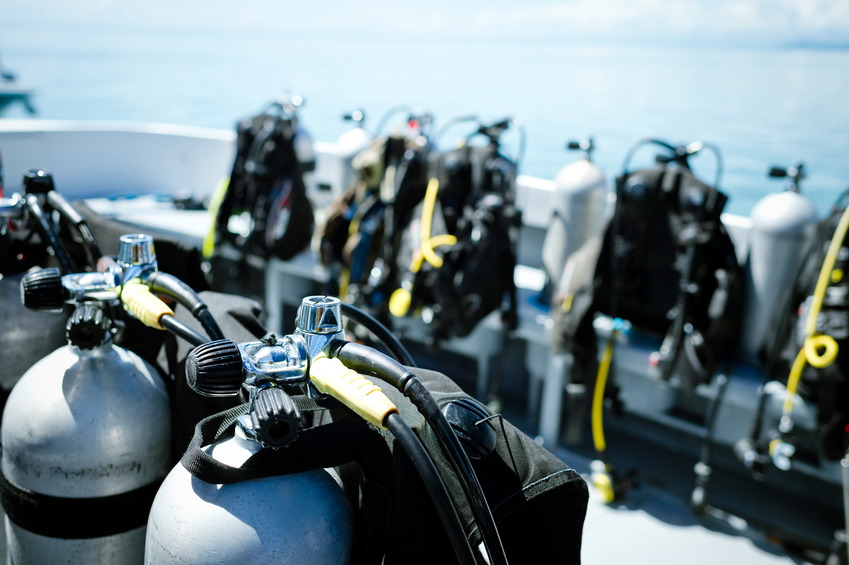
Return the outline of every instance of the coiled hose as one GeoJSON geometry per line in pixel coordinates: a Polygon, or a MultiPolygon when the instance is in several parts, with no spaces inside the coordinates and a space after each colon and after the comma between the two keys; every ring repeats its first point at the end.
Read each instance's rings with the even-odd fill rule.
{"type": "Polygon", "coordinates": [[[804,366],[809,364],[817,368],[824,368],[830,365],[836,359],[839,348],[837,342],[830,336],[816,333],[817,319],[821,310],[824,298],[839,251],[843,245],[849,226],[849,205],[842,214],[831,241],[819,275],[808,314],[806,326],[806,335],[803,346],[800,350],[792,366],[787,383],[787,392],[783,407],[783,415],[789,418],[793,409],[793,403],[804,366]]]}

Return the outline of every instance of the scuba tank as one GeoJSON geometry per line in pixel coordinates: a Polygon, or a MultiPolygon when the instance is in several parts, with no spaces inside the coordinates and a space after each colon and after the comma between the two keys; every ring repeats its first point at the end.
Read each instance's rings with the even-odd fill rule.
{"type": "MultiPolygon", "coordinates": [[[[774,353],[787,361],[785,385],[779,381],[765,382],[760,393],[759,403],[748,445],[737,445],[744,462],[755,469],[755,463],[763,463],[764,458],[760,429],[767,428],[768,454],[777,468],[789,471],[797,460],[823,467],[844,457],[849,449],[849,404],[847,400],[847,374],[849,374],[846,349],[849,345],[849,282],[844,274],[849,268],[849,248],[846,236],[849,229],[849,208],[845,192],[835,205],[831,216],[820,223],[808,258],[794,287],[790,306],[784,314],[791,317],[795,309],[796,323],[791,325],[789,340],[783,333],[784,328],[779,328],[778,339],[787,339],[785,346],[774,353]]],[[[775,378],[774,371],[766,370],[764,380],[775,378]]],[[[802,175],[790,175],[795,186],[802,175]]]]}
{"type": "Polygon", "coordinates": [[[593,139],[589,138],[584,140],[568,142],[567,148],[571,150],[581,150],[585,153],[582,158],[561,168],[555,178],[555,190],[552,196],[552,215],[547,228],[542,250],[542,262],[552,288],[557,287],[568,257],[577,250],[592,236],[596,234],[602,229],[608,206],[608,190],[603,172],[591,159],[594,148],[593,139]]]}
{"type": "Polygon", "coordinates": [[[461,565],[506,565],[508,549],[513,561],[580,563],[581,532],[588,493],[579,475],[514,428],[461,391],[452,381],[434,372],[407,367],[369,347],[344,340],[342,313],[364,326],[405,363],[413,363],[397,338],[370,315],[329,296],[305,297],[298,314],[295,334],[239,344],[224,339],[195,348],[186,362],[187,383],[198,393],[209,396],[233,396],[243,387],[249,392],[250,402],[202,420],[181,462],[165,480],[152,508],[147,531],[146,554],[147,564],[240,562],[337,563],[377,564],[455,562],[461,565]],[[345,489],[336,484],[327,468],[334,467],[345,489]],[[424,543],[412,545],[408,532],[414,531],[424,543]],[[377,376],[380,380],[370,383],[363,375],[377,376]]]}
{"type": "Polygon", "coordinates": [[[432,339],[467,336],[481,320],[494,311],[502,308],[505,328],[511,332],[518,323],[514,278],[521,213],[516,207],[516,180],[525,142],[525,133],[520,121],[512,118],[486,124],[473,117],[463,117],[450,122],[443,129],[460,121],[476,121],[478,126],[458,149],[434,156],[429,167],[429,181],[422,200],[406,224],[399,249],[393,259],[401,273],[388,305],[391,315],[400,318],[412,313],[430,324],[432,339]],[[512,126],[518,126],[522,147],[514,160],[502,154],[500,138],[512,126]],[[469,145],[468,141],[477,136],[485,137],[489,143],[482,147],[469,145]]]}
{"type": "Polygon", "coordinates": [[[266,260],[270,257],[288,260],[307,247],[311,238],[314,217],[303,175],[315,169],[315,155],[310,138],[299,124],[296,109],[304,102],[300,96],[291,96],[270,104],[257,116],[237,123],[236,155],[229,180],[220,184],[211,202],[209,212],[215,219],[212,229],[204,240],[203,253],[210,263],[214,290],[246,295],[258,299],[264,296],[264,270],[266,260]]]}
{"type": "MultiPolygon", "coordinates": [[[[590,238],[566,263],[552,310],[555,328],[552,334],[553,350],[574,354],[569,381],[583,385],[581,393],[592,386],[591,418],[593,442],[599,457],[592,478],[606,502],[613,502],[627,491],[632,477],[617,473],[609,458],[603,428],[604,399],[610,398],[615,411],[620,407],[616,385],[607,382],[619,333],[626,331],[663,337],[659,349],[650,355],[648,370],[662,386],[687,391],[711,380],[718,357],[724,354],[736,328],[735,317],[741,292],[739,268],[732,243],[719,218],[727,197],[717,189],[721,172],[721,157],[715,146],[697,141],[685,146],[674,146],[659,140],[647,139],[637,142],[627,154],[622,175],[616,179],[616,211],[603,236],[590,238]],[[716,180],[713,187],[697,179],[690,169],[689,158],[705,149],[715,152],[717,163],[716,180]],[[665,149],[655,157],[656,168],[632,171],[628,167],[636,152],[648,143],[665,149]],[[612,318],[600,359],[596,360],[596,330],[606,325],[593,323],[597,312],[612,318]]],[[[576,426],[582,425],[583,418],[574,420],[576,426]]]]}
{"type": "MultiPolygon", "coordinates": [[[[758,391],[758,396],[749,436],[740,440],[733,450],[740,462],[757,476],[762,475],[769,460],[763,442],[762,431],[776,428],[780,419],[786,391],[783,385],[772,381],[786,335],[788,321],[797,313],[792,311],[806,259],[810,254],[817,234],[817,214],[810,200],[800,193],[800,182],[805,176],[804,164],[798,162],[787,169],[772,166],[767,175],[772,178],[790,178],[785,191],[762,198],[751,211],[752,230],[747,268],[747,304],[744,313],[740,344],[740,354],[744,360],[764,367],[763,381],[758,391]]],[[[813,419],[802,398],[796,398],[796,425],[803,421],[813,424],[813,419]]],[[[789,465],[789,458],[780,463],[789,465]]]]}
{"type": "Polygon", "coordinates": [[[0,325],[8,330],[0,332],[0,348],[3,352],[3,362],[0,366],[0,407],[21,375],[38,360],[65,344],[65,318],[47,317],[22,307],[20,300],[20,283],[30,268],[58,265],[64,274],[73,273],[77,267],[93,268],[102,254],[84,219],[55,188],[52,176],[47,170],[34,169],[25,173],[23,180],[24,193],[9,193],[7,198],[0,197],[0,325]],[[53,211],[59,212],[60,222],[53,222],[53,211]]]}
{"type": "MultiPolygon", "coordinates": [[[[68,344],[36,363],[15,386],[4,409],[2,423],[2,503],[6,512],[7,556],[10,563],[139,563],[142,555],[146,516],[155,491],[168,468],[171,435],[169,402],[165,386],[155,369],[131,352],[112,344],[110,326],[101,304],[81,301],[67,325],[68,344]]],[[[23,285],[26,305],[44,310],[61,309],[62,303],[49,300],[61,287],[57,272],[35,272],[23,285]]]]}
{"type": "Polygon", "coordinates": [[[6,514],[7,558],[11,564],[48,563],[112,564],[141,562],[146,516],[158,484],[167,471],[170,452],[170,413],[166,387],[154,368],[134,354],[112,344],[108,321],[98,304],[80,304],[67,324],[68,344],[35,364],[13,389],[2,416],[2,501],[6,514]]]}
{"type": "Polygon", "coordinates": [[[333,201],[326,211],[324,221],[317,231],[321,261],[335,272],[328,292],[376,313],[386,321],[386,304],[395,285],[398,270],[393,260],[404,228],[425,192],[427,157],[432,147],[429,137],[433,117],[427,112],[415,112],[403,106],[388,111],[377,128],[378,136],[351,160],[358,180],[333,201]],[[389,135],[382,135],[383,128],[390,118],[402,110],[406,113],[404,124],[389,135]]]}
{"type": "Polygon", "coordinates": [[[370,145],[372,138],[370,134],[364,129],[365,115],[361,109],[345,115],[344,114],[343,119],[354,123],[355,127],[347,131],[336,140],[337,154],[340,161],[341,175],[340,189],[344,191],[351,185],[356,182],[356,171],[352,163],[355,156],[364,150],[370,145]]]}
{"type": "Polygon", "coordinates": [[[145,548],[146,565],[234,563],[301,563],[305,565],[341,565],[349,563],[353,538],[352,511],[337,476],[324,468],[234,482],[226,470],[234,474],[253,456],[284,448],[297,440],[301,430],[301,411],[283,389],[306,383],[309,358],[333,339],[344,339],[338,300],[319,297],[306,298],[299,312],[299,327],[296,335],[237,345],[227,340],[209,343],[194,350],[187,361],[186,376],[191,388],[205,396],[217,397],[237,395],[243,383],[249,392],[250,404],[239,416],[234,413],[235,425],[233,437],[202,448],[203,455],[193,466],[185,463],[197,445],[190,446],[183,461],[168,474],[154,501],[149,518],[145,548]],[[222,484],[210,483],[195,476],[203,463],[219,468],[222,484]]]}
{"type": "Polygon", "coordinates": [[[804,177],[804,166],[799,163],[787,170],[773,167],[768,175],[773,178],[790,177],[790,182],[785,192],[767,195],[757,202],[751,213],[752,224],[749,255],[746,267],[747,295],[740,336],[740,353],[745,361],[757,365],[763,365],[775,338],[774,329],[778,324],[776,313],[782,312],[782,305],[788,301],[795,281],[814,238],[817,220],[817,214],[811,201],[800,193],[799,183],[804,177]]]}
{"type": "Polygon", "coordinates": [[[174,319],[173,312],[148,289],[167,295],[188,306],[211,335],[219,338],[205,305],[192,299],[194,292],[178,280],[158,270],[151,236],[135,234],[122,236],[118,261],[105,272],[62,274],[57,268],[32,272],[22,280],[21,293],[25,306],[38,311],[51,312],[61,311],[65,302],[77,305],[67,327],[68,345],[51,354],[31,368],[13,390],[2,417],[2,502],[7,514],[8,559],[13,563],[139,563],[143,557],[145,521],[155,493],[170,464],[171,422],[169,398],[166,385],[152,366],[130,351],[112,344],[112,335],[121,331],[108,312],[119,304],[146,325],[167,330],[197,345],[208,340],[174,319]]]}

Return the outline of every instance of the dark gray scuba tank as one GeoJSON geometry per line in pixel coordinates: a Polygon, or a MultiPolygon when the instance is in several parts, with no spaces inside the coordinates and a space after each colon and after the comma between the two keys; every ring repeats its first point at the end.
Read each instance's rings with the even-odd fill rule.
{"type": "Polygon", "coordinates": [[[0,366],[0,408],[19,377],[37,361],[65,343],[65,318],[42,316],[23,307],[19,298],[21,281],[31,267],[57,265],[66,274],[73,272],[78,266],[87,265],[93,266],[101,254],[85,221],[55,188],[52,176],[47,170],[33,169],[24,174],[23,181],[24,193],[11,193],[4,199],[0,193],[0,326],[8,329],[0,333],[0,349],[3,353],[3,362],[0,366]],[[53,211],[59,212],[60,220],[58,225],[53,219],[53,211]],[[72,238],[79,239],[82,245],[75,247],[72,238]],[[75,233],[68,232],[67,227],[73,227],[75,233]]]}

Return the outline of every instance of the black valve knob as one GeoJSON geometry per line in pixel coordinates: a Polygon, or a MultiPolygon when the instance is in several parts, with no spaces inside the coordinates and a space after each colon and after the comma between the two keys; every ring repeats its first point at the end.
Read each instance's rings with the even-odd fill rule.
{"type": "Polygon", "coordinates": [[[55,189],[52,175],[49,171],[38,169],[31,169],[24,174],[23,182],[26,194],[45,194],[55,189]]]}
{"type": "Polygon", "coordinates": [[[254,401],[251,413],[251,419],[253,427],[264,447],[277,450],[287,446],[296,439],[301,427],[300,413],[287,393],[280,388],[274,387],[259,390],[254,401]]]}
{"type": "Polygon", "coordinates": [[[231,340],[218,340],[201,345],[194,349],[187,357],[185,371],[188,384],[198,394],[209,397],[230,397],[238,394],[244,380],[241,355],[237,345],[231,340]]]}
{"type": "Polygon", "coordinates": [[[471,459],[482,459],[489,455],[495,448],[497,440],[497,435],[489,413],[479,402],[471,399],[460,399],[451,402],[444,407],[442,411],[446,419],[454,430],[467,455],[471,459]]]}
{"type": "Polygon", "coordinates": [[[109,330],[110,322],[99,306],[90,303],[86,303],[77,307],[67,323],[66,328],[66,336],[69,343],[82,349],[92,349],[104,343],[110,335],[109,330]]]}
{"type": "Polygon", "coordinates": [[[41,312],[62,312],[65,298],[61,272],[59,268],[47,268],[27,274],[21,281],[21,297],[23,305],[29,309],[41,312]]]}

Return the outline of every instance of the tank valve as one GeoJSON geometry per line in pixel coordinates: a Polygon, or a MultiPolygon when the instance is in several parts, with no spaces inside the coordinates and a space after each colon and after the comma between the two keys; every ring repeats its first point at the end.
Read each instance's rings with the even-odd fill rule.
{"type": "Polygon", "coordinates": [[[104,315],[100,306],[94,303],[85,303],[78,306],[68,321],[66,327],[66,336],[70,344],[84,350],[93,349],[105,343],[111,337],[110,330],[110,320],[104,315]]]}
{"type": "Polygon", "coordinates": [[[25,194],[45,194],[55,189],[53,178],[50,172],[46,170],[36,169],[31,169],[24,174],[23,185],[24,183],[25,194]]]}
{"type": "Polygon", "coordinates": [[[120,237],[119,243],[118,264],[122,270],[123,278],[121,282],[125,283],[136,278],[144,279],[151,274],[157,271],[158,267],[154,246],[153,239],[150,235],[142,234],[128,234],[120,237]]]}
{"type": "Polygon", "coordinates": [[[271,334],[261,340],[237,344],[230,340],[219,340],[199,346],[190,353],[186,362],[186,376],[189,387],[202,396],[236,396],[244,386],[250,394],[249,408],[250,418],[239,418],[239,424],[247,436],[262,443],[264,447],[279,449],[295,440],[300,429],[300,413],[282,386],[295,386],[314,397],[322,394],[310,380],[311,364],[325,357],[330,343],[344,338],[341,311],[341,302],[338,298],[323,296],[311,296],[304,299],[298,313],[296,333],[281,337],[271,334]]]}
{"type": "Polygon", "coordinates": [[[259,390],[256,394],[250,414],[253,431],[256,435],[256,439],[262,443],[263,447],[278,450],[289,445],[296,440],[301,427],[300,413],[290,397],[285,391],[277,387],[270,387],[259,390]]]}

